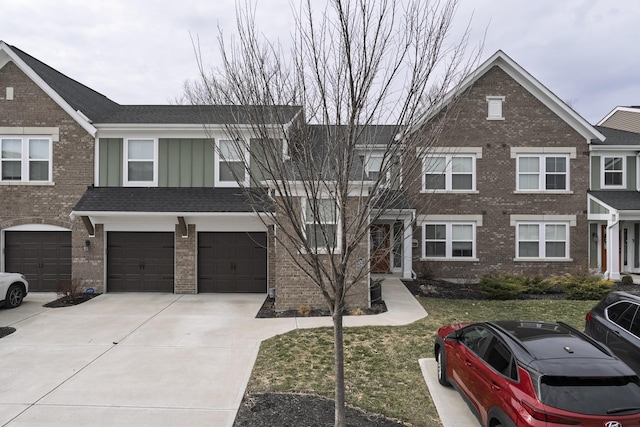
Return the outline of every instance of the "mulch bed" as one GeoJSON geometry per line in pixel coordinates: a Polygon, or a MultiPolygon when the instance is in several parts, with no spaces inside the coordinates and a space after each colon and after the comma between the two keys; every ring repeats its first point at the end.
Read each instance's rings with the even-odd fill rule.
{"type": "MultiPolygon", "coordinates": [[[[233,427],[330,427],[334,425],[334,401],[329,399],[313,395],[286,393],[262,393],[244,397],[235,420],[233,427]]],[[[386,427],[411,426],[398,420],[390,419],[380,415],[368,413],[354,407],[347,407],[346,414],[347,427],[386,427]]]]}
{"type": "Polygon", "coordinates": [[[44,304],[44,307],[53,308],[67,307],[77,305],[90,300],[100,295],[100,293],[84,293],[79,295],[73,296],[64,296],[46,304],[44,304]]]}
{"type": "MultiPolygon", "coordinates": [[[[458,283],[441,280],[402,280],[409,291],[415,296],[432,298],[455,299],[462,299],[481,300],[486,298],[482,291],[479,283],[458,283]]],[[[542,294],[531,294],[525,293],[520,295],[520,299],[531,300],[558,300],[567,298],[563,292],[553,292],[542,294]]],[[[611,290],[616,291],[640,291],[640,285],[636,284],[629,285],[625,285],[620,282],[616,282],[611,290]]]]}
{"type": "Polygon", "coordinates": [[[0,338],[2,338],[6,336],[11,334],[16,331],[16,329],[12,327],[0,327],[0,338]]]}
{"type": "MultiPolygon", "coordinates": [[[[277,311],[275,309],[275,299],[267,297],[255,318],[269,318],[292,317],[317,317],[330,316],[330,313],[328,309],[321,309],[299,310],[277,311]]],[[[356,312],[349,312],[345,315],[368,315],[379,314],[387,311],[386,305],[383,300],[372,304],[371,308],[359,310],[356,312]]]]}

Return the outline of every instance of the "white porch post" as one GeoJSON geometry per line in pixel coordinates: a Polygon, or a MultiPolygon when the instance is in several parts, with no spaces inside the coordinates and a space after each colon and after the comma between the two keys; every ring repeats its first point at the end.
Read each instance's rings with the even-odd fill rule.
{"type": "Polygon", "coordinates": [[[609,220],[607,224],[607,261],[608,279],[620,280],[620,223],[618,217],[615,215],[613,220],[609,220]]]}
{"type": "Polygon", "coordinates": [[[402,265],[403,269],[402,273],[402,277],[406,279],[412,279],[412,244],[413,234],[412,225],[412,221],[410,218],[404,220],[403,253],[403,260],[402,265]]]}

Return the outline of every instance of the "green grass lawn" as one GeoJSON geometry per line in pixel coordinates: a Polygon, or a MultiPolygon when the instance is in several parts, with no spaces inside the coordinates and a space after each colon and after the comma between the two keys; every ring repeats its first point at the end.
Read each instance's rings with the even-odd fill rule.
{"type": "MultiPolygon", "coordinates": [[[[563,321],[583,330],[585,313],[594,306],[597,301],[534,300],[487,301],[418,298],[428,313],[427,317],[409,325],[397,327],[365,327],[345,329],[345,353],[346,397],[349,404],[374,413],[378,413],[423,427],[441,426],[438,416],[418,365],[419,358],[433,357],[433,344],[435,333],[440,326],[455,322],[509,319],[563,321]]],[[[333,398],[333,374],[332,331],[329,327],[307,330],[298,330],[271,338],[262,343],[247,392],[298,392],[318,394],[329,398],[333,398]]]]}

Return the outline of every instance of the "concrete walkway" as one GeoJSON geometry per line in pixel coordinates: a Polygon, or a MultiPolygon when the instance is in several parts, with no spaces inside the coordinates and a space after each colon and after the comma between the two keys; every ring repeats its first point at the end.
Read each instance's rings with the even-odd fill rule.
{"type": "MultiPolygon", "coordinates": [[[[0,426],[232,426],[254,364],[261,340],[298,328],[332,326],[330,318],[298,318],[254,319],[265,297],[261,294],[205,294],[193,295],[117,293],[104,295],[75,307],[52,309],[41,307],[44,303],[54,300],[55,294],[31,293],[21,306],[12,310],[0,309],[0,326],[13,326],[17,332],[0,339],[0,426]]],[[[345,317],[345,326],[398,325],[410,323],[426,316],[425,311],[397,278],[387,277],[383,286],[383,296],[389,312],[378,315],[345,317]]]]}

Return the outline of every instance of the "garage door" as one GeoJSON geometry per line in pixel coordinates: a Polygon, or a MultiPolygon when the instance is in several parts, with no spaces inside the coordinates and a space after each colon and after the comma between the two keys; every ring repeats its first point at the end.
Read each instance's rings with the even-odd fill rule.
{"type": "Polygon", "coordinates": [[[218,232],[214,233],[198,233],[198,292],[242,292],[267,293],[267,242],[266,233],[258,233],[218,232]]]}
{"type": "Polygon", "coordinates": [[[108,232],[107,239],[107,292],[174,292],[174,233],[128,232],[108,232]]]}
{"type": "Polygon", "coordinates": [[[37,291],[56,292],[59,280],[71,280],[71,231],[51,231],[47,232],[29,231],[6,231],[5,236],[5,271],[12,272],[19,272],[25,275],[30,285],[30,291],[37,291]]]}

